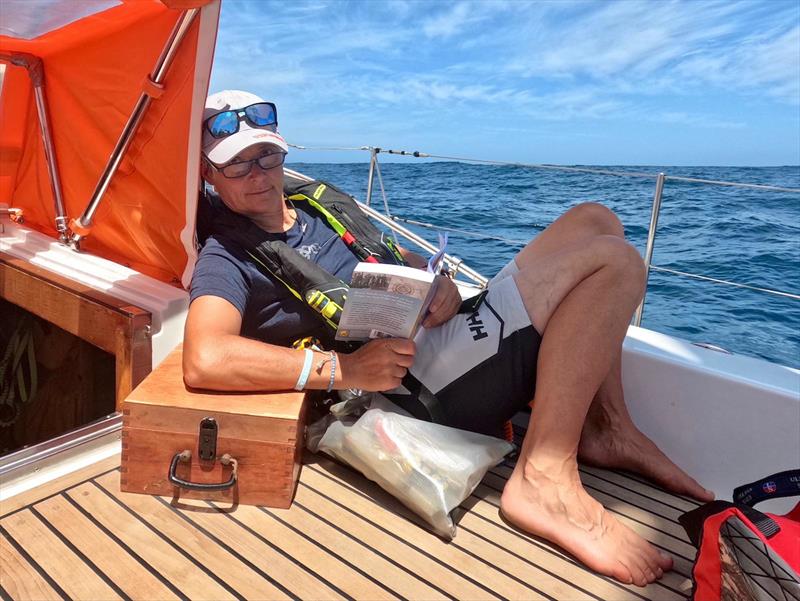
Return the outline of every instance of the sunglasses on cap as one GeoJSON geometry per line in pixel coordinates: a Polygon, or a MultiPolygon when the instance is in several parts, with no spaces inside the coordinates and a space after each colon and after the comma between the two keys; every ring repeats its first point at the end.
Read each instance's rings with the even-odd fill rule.
{"type": "Polygon", "coordinates": [[[282,165],[285,161],[286,153],[282,151],[270,151],[256,158],[232,163],[219,167],[209,161],[209,164],[215,169],[223,174],[227,178],[231,179],[243,177],[249,174],[252,170],[253,164],[257,162],[260,168],[266,171],[282,165]]]}
{"type": "Polygon", "coordinates": [[[239,131],[241,118],[244,118],[251,126],[261,128],[273,125],[272,132],[277,128],[277,113],[276,104],[269,102],[259,102],[240,109],[222,111],[208,118],[205,122],[205,126],[213,137],[222,138],[233,134],[239,131]]]}

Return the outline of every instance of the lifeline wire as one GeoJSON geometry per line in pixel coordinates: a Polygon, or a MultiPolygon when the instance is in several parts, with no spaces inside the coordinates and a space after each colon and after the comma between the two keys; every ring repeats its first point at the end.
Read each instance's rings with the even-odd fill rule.
{"type": "Polygon", "coordinates": [[[722,284],[768,293],[779,296],[791,298],[795,300],[800,300],[800,295],[792,293],[785,292],[744,284],[737,283],[709,277],[656,266],[651,264],[650,268],[654,270],[693,278],[712,282],[722,284]]]}
{"type": "MultiPolygon", "coordinates": [[[[524,246],[529,241],[518,240],[485,234],[480,232],[474,232],[448,226],[443,226],[425,222],[418,221],[411,219],[396,216],[390,216],[393,220],[431,229],[435,229],[450,232],[456,232],[464,235],[488,239],[492,239],[522,246],[524,246]]],[[[548,226],[538,224],[531,224],[531,227],[543,230],[548,226]]]]}
{"type": "MultiPolygon", "coordinates": [[[[615,171],[582,167],[573,167],[550,164],[543,164],[512,162],[454,156],[429,154],[420,152],[400,151],[385,149],[377,149],[378,152],[407,156],[417,156],[421,158],[433,158],[447,160],[477,163],[501,166],[511,166],[529,168],[547,169],[574,172],[589,173],[622,177],[638,177],[652,179],[658,178],[658,174],[639,172],[615,171]]],[[[743,183],[668,175],[664,179],[678,181],[755,189],[800,194],[800,188],[791,188],[771,185],[743,183]]],[[[338,150],[342,151],[373,150],[370,146],[354,147],[308,147],[289,144],[293,147],[304,150],[338,150]]]]}

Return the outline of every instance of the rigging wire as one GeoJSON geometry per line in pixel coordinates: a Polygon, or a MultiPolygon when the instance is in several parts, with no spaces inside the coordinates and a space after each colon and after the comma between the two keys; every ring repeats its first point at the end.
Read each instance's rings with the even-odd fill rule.
{"type": "MultiPolygon", "coordinates": [[[[447,226],[438,225],[434,224],[401,217],[394,215],[391,219],[409,224],[426,228],[449,232],[454,232],[468,236],[497,240],[516,245],[523,246],[527,244],[529,240],[520,240],[491,235],[480,232],[476,232],[447,226]]],[[[532,227],[542,230],[548,226],[538,224],[531,224],[532,227]]]]}
{"type": "MultiPolygon", "coordinates": [[[[303,150],[364,150],[409,156],[468,162],[492,165],[547,169],[625,177],[658,178],[657,174],[641,172],[625,172],[579,167],[572,167],[549,164],[539,164],[501,161],[442,155],[436,155],[414,151],[383,149],[367,146],[357,147],[308,147],[290,144],[290,146],[303,150]]],[[[497,240],[516,245],[524,246],[527,242],[456,228],[438,226],[434,224],[391,215],[389,209],[378,161],[375,162],[387,217],[394,221],[399,221],[421,227],[459,233],[463,235],[497,240]]],[[[743,284],[657,266],[651,264],[649,268],[656,271],[767,293],[800,301],[800,295],[768,288],[743,284]]],[[[760,184],[753,184],[677,176],[664,175],[664,179],[678,181],[792,193],[800,193],[800,189],[760,184]]],[[[547,227],[540,224],[531,224],[534,228],[543,229],[547,227]]]]}
{"type": "Polygon", "coordinates": [[[708,281],[715,283],[728,285],[747,289],[771,294],[779,296],[791,298],[796,300],[800,300],[800,295],[761,287],[738,283],[681,271],[651,265],[650,269],[662,272],[708,281]]]}
{"type": "MultiPolygon", "coordinates": [[[[384,149],[376,148],[377,152],[422,158],[430,158],[502,166],[509,166],[538,169],[546,169],[573,172],[588,173],[621,177],[636,177],[652,179],[656,179],[658,174],[645,172],[627,171],[617,171],[585,167],[574,167],[559,165],[502,161],[467,157],[432,154],[414,151],[384,149]]],[[[800,188],[792,188],[772,185],[735,182],[669,175],[664,176],[668,180],[736,187],[800,194],[800,188]]],[[[356,151],[363,150],[372,151],[373,147],[368,146],[354,147],[311,147],[289,144],[289,146],[303,150],[325,150],[356,151]]]]}

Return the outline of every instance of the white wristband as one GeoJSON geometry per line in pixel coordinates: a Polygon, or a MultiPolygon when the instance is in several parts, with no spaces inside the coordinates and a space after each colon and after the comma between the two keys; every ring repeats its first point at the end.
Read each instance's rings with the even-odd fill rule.
{"type": "Polygon", "coordinates": [[[294,387],[295,390],[302,391],[305,387],[310,373],[313,360],[313,352],[309,349],[305,349],[305,358],[302,370],[294,387]]]}

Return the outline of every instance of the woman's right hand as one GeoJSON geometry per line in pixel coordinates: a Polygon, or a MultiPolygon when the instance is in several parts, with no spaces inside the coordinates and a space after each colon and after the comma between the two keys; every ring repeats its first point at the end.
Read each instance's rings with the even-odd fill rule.
{"type": "Polygon", "coordinates": [[[413,365],[415,352],[415,345],[413,341],[401,338],[384,338],[369,341],[351,354],[339,354],[342,378],[341,388],[351,388],[369,391],[387,391],[398,387],[409,368],[413,365]]]}

